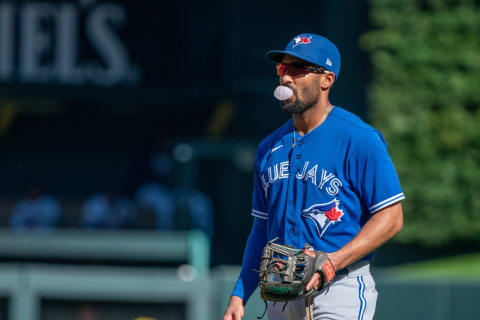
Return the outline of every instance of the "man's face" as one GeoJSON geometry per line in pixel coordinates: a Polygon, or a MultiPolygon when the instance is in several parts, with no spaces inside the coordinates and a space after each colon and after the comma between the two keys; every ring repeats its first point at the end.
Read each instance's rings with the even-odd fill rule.
{"type": "MultiPolygon", "coordinates": [[[[303,74],[293,74],[293,72],[289,73],[288,68],[284,75],[279,75],[280,83],[282,85],[288,87],[293,90],[293,95],[288,99],[281,102],[282,108],[285,111],[290,114],[300,114],[313,107],[320,97],[320,86],[319,82],[322,74],[319,74],[311,72],[307,72],[303,74]]],[[[290,55],[285,55],[282,60],[282,64],[301,64],[307,66],[311,64],[290,55]]]]}

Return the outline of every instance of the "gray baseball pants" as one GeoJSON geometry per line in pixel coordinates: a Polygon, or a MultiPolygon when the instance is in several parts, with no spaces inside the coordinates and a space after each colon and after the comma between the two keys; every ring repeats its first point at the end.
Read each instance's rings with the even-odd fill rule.
{"type": "MultiPolygon", "coordinates": [[[[375,288],[375,283],[370,272],[370,264],[366,261],[360,261],[349,266],[337,274],[334,280],[326,287],[317,293],[314,299],[313,314],[313,320],[372,320],[374,315],[378,293],[375,288]]],[[[301,298],[288,302],[287,304],[280,302],[274,303],[268,302],[267,313],[269,320],[308,320],[306,317],[305,298],[301,298]]]]}

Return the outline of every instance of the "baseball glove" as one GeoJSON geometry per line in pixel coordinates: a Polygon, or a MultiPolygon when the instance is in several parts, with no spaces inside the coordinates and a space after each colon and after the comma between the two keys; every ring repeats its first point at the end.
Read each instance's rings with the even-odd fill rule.
{"type": "Polygon", "coordinates": [[[259,274],[260,281],[259,285],[260,289],[260,294],[263,300],[285,302],[303,296],[307,297],[321,289],[333,279],[335,272],[331,262],[326,252],[320,251],[315,251],[312,247],[307,244],[304,249],[298,249],[285,245],[275,244],[276,239],[268,242],[263,251],[259,274]],[[307,291],[306,286],[316,271],[321,275],[321,284],[318,289],[312,288],[307,291]]]}

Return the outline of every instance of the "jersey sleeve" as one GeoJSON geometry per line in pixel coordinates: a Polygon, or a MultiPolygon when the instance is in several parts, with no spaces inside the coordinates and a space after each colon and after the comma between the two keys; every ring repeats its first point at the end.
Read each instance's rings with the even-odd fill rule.
{"type": "Polygon", "coordinates": [[[257,152],[256,165],[255,164],[254,177],[253,191],[252,198],[252,208],[251,215],[257,218],[266,220],[268,218],[268,214],[266,196],[266,188],[264,188],[264,184],[262,181],[260,174],[260,170],[262,155],[262,146],[260,146],[257,152]]]}
{"type": "Polygon", "coordinates": [[[388,152],[386,143],[382,135],[377,131],[370,131],[358,144],[353,155],[349,160],[350,175],[353,186],[359,195],[366,208],[373,214],[405,198],[401,188],[397,173],[388,152]]]}

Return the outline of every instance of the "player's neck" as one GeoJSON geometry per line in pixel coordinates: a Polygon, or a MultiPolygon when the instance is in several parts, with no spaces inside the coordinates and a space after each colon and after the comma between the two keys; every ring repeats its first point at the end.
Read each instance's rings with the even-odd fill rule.
{"type": "Polygon", "coordinates": [[[298,114],[293,114],[294,125],[300,135],[303,135],[311,131],[320,125],[325,121],[333,106],[328,99],[324,100],[320,100],[316,105],[302,113],[298,114]]]}

